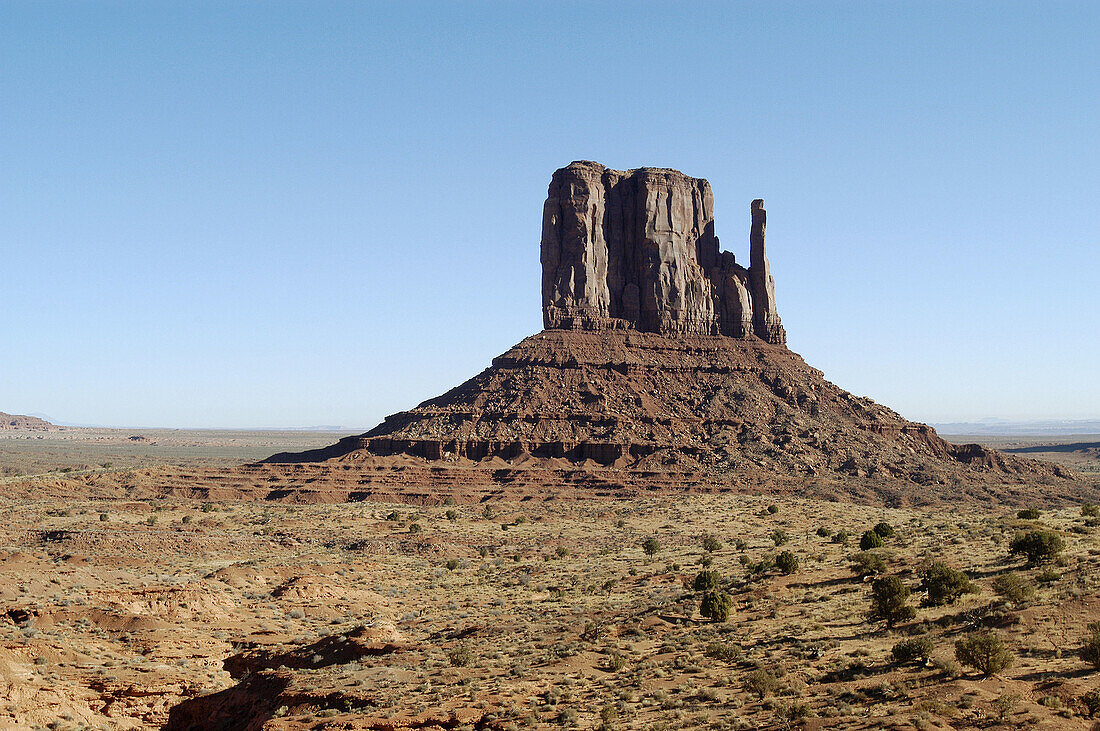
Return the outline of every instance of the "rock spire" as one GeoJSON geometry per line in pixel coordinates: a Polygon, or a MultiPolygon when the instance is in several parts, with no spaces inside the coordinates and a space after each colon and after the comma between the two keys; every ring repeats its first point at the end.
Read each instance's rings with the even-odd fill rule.
{"type": "Polygon", "coordinates": [[[765,213],[762,200],[752,201],[750,268],[738,265],[732,253],[721,251],[714,231],[713,196],[709,183],[669,169],[643,168],[627,171],[612,170],[596,162],[577,161],[553,173],[544,209],[541,248],[544,324],[547,329],[626,329],[667,334],[722,335],[738,338],[756,337],[774,344],[785,345],[785,334],[775,307],[774,284],[764,248],[765,213]]]}

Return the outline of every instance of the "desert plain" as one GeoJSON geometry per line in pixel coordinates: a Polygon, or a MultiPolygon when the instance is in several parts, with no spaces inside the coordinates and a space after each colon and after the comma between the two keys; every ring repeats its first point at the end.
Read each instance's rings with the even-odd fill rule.
{"type": "Polygon", "coordinates": [[[942,439],[935,430],[836,386],[787,347],[766,255],[764,200],[751,201],[748,268],[718,246],[709,183],[663,167],[621,171],[579,160],[555,172],[548,190],[541,246],[544,330],[522,340],[471,379],[362,433],[72,429],[23,416],[0,417],[0,727],[15,729],[321,730],[716,729],[1089,729],[1100,712],[1100,438],[942,439]]]}
{"type": "MultiPolygon", "coordinates": [[[[485,729],[1092,728],[1100,675],[1082,652],[1100,615],[1100,519],[1093,507],[1052,498],[1032,505],[962,503],[899,507],[736,492],[614,498],[562,491],[537,499],[438,500],[436,504],[372,501],[333,504],[172,499],[76,499],[50,490],[78,475],[161,465],[216,466],[334,441],[332,433],[141,432],[67,430],[0,439],[5,461],[25,474],[4,477],[0,511],[0,727],[16,729],[485,729]],[[868,615],[875,578],[897,576],[913,591],[904,602],[914,613],[891,628],[868,615]],[[1010,665],[988,675],[957,660],[956,642],[989,633],[1000,639],[1010,665]],[[930,604],[922,577],[935,562],[966,572],[970,589],[948,603],[930,604]],[[1009,549],[1016,536],[1036,530],[1057,533],[1065,549],[1033,565],[1009,549]],[[730,599],[724,622],[701,616],[696,580],[705,571],[730,599]],[[861,538],[880,523],[891,527],[881,547],[861,550],[861,538]],[[918,658],[898,659],[897,646],[919,647],[918,658]]],[[[1022,449],[1045,445],[1095,488],[1100,479],[1089,451],[1064,447],[1094,439],[1028,439],[1022,449]]]]}

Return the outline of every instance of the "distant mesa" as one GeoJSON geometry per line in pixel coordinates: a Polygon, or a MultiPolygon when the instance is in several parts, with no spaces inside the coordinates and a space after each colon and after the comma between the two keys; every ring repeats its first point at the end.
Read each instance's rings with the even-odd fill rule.
{"type": "Polygon", "coordinates": [[[889,409],[836,387],[786,347],[786,336],[777,311],[774,280],[765,251],[766,216],[762,199],[750,203],[749,267],[718,246],[710,183],[669,169],[647,167],[623,172],[584,160],[554,172],[543,211],[541,250],[544,330],[520,342],[481,373],[439,397],[392,416],[365,434],[349,437],[325,449],[270,457],[266,470],[291,462],[293,479],[304,479],[304,465],[322,464],[361,475],[350,496],[419,490],[423,500],[451,469],[454,484],[540,485],[601,484],[605,490],[728,489],[781,477],[811,481],[818,495],[845,493],[879,501],[878,483],[905,483],[914,500],[934,499],[930,486],[943,486],[941,493],[995,494],[959,485],[1061,480],[1072,476],[1054,465],[1003,454],[974,444],[950,445],[927,425],[910,422],[889,409]],[[430,466],[419,479],[416,464],[430,466]]]}
{"type": "Polygon", "coordinates": [[[45,420],[37,417],[24,415],[16,415],[0,412],[0,431],[4,432],[25,431],[59,431],[64,428],[45,420]]]}

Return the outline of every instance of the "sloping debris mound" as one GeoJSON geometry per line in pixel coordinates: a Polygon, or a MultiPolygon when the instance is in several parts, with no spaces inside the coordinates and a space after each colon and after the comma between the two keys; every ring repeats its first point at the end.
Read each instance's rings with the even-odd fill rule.
{"type": "Polygon", "coordinates": [[[757,340],[710,336],[669,336],[629,331],[548,330],[528,338],[494,361],[491,367],[456,388],[409,411],[393,415],[375,429],[321,450],[272,456],[267,464],[324,462],[334,470],[353,463],[366,472],[374,458],[406,455],[442,465],[477,465],[498,470],[576,467],[634,475],[675,471],[703,475],[716,486],[751,473],[799,478],[846,477],[951,487],[964,482],[1061,482],[1073,476],[1058,466],[996,452],[976,444],[953,445],[940,438],[930,426],[909,422],[892,410],[839,389],[787,348],[757,340]]]}

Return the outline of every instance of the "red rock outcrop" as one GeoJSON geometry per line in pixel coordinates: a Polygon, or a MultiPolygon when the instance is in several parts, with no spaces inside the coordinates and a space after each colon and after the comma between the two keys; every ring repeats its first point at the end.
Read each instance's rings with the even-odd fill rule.
{"type": "MultiPolygon", "coordinates": [[[[508,484],[544,484],[579,481],[568,468],[599,471],[607,484],[669,486],[681,481],[703,489],[750,482],[761,477],[854,479],[958,486],[967,482],[1059,480],[1070,476],[1059,467],[994,452],[977,445],[950,445],[926,425],[909,422],[891,410],[837,388],[785,346],[785,333],[776,310],[774,280],[765,251],[766,214],[761,199],[751,202],[750,268],[739,267],[732,253],[720,251],[714,229],[712,192],[708,183],[669,169],[645,168],[621,172],[590,162],[575,162],[554,173],[545,205],[541,246],[545,330],[522,341],[478,375],[441,396],[390,417],[370,431],[314,452],[275,455],[266,462],[269,470],[283,463],[339,465],[339,470],[377,468],[361,482],[385,491],[396,458],[428,461],[438,479],[455,465],[489,467],[508,484]]],[[[402,463],[403,480],[416,472],[402,463]]]]}
{"type": "Polygon", "coordinates": [[[723,335],[739,338],[755,336],[770,343],[783,344],[786,338],[775,307],[774,283],[764,251],[764,212],[762,199],[752,202],[751,266],[747,269],[737,264],[734,254],[721,251],[714,231],[713,196],[709,183],[670,169],[649,168],[618,172],[594,162],[580,161],[554,172],[544,209],[541,247],[544,324],[547,329],[627,329],[668,334],[723,335]]]}
{"type": "Polygon", "coordinates": [[[37,417],[21,415],[16,415],[0,412],[0,431],[57,431],[63,428],[37,417]]]}
{"type": "Polygon", "coordinates": [[[1065,476],[1057,467],[998,453],[976,445],[955,446],[943,440],[927,425],[909,422],[890,409],[843,391],[787,348],[760,341],[701,335],[673,336],[627,330],[594,331],[550,329],[525,339],[467,382],[408,411],[395,414],[364,435],[349,437],[324,450],[273,456],[268,462],[312,462],[344,459],[357,453],[385,457],[407,455],[443,464],[475,462],[490,465],[585,465],[598,469],[638,471],[687,470],[716,481],[748,471],[802,477],[840,475],[931,484],[994,476],[1010,480],[1065,476]]]}

